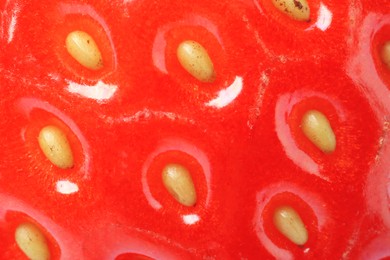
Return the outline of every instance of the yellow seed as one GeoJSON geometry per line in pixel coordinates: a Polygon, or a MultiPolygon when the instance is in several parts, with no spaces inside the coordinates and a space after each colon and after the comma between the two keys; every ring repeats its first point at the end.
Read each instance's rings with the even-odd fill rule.
{"type": "Polygon", "coordinates": [[[66,39],[66,48],[69,54],[83,66],[92,70],[100,70],[103,66],[103,61],[101,53],[95,41],[90,35],[85,32],[81,31],[74,31],[69,33],[66,39]]]}
{"type": "Polygon", "coordinates": [[[72,168],[74,164],[73,154],[68,140],[64,132],[60,129],[52,125],[42,128],[39,134],[38,141],[41,149],[45,155],[53,164],[62,169],[72,168]]]}
{"type": "Polygon", "coordinates": [[[336,147],[336,138],[330,123],[325,115],[318,111],[314,110],[309,110],[311,111],[306,112],[302,119],[301,126],[303,132],[308,139],[318,148],[325,153],[331,153],[335,151],[336,147]]]}
{"type": "Polygon", "coordinates": [[[308,4],[306,0],[272,0],[273,3],[276,8],[281,11],[288,15],[290,17],[296,20],[301,21],[310,21],[310,9],[308,4]]]}
{"type": "Polygon", "coordinates": [[[381,53],[380,54],[382,62],[390,69],[390,41],[387,41],[383,46],[381,49],[381,53]]]}
{"type": "Polygon", "coordinates": [[[195,187],[190,173],[186,168],[180,165],[176,164],[168,164],[163,170],[162,175],[163,183],[166,188],[171,195],[180,203],[185,206],[193,206],[196,204],[197,198],[195,187]]]}
{"type": "Polygon", "coordinates": [[[287,238],[292,242],[298,245],[303,245],[307,242],[308,238],[308,232],[298,213],[292,208],[288,206],[282,206],[275,210],[273,218],[274,224],[279,231],[287,238]]]}
{"type": "Polygon", "coordinates": [[[15,240],[18,246],[29,259],[34,260],[45,260],[50,259],[50,252],[45,237],[39,229],[34,225],[30,223],[25,223],[18,226],[15,231],[15,240]]]}
{"type": "Polygon", "coordinates": [[[202,45],[197,42],[193,41],[184,41],[178,46],[177,51],[177,56],[180,63],[185,70],[198,80],[202,82],[213,82],[216,76],[213,63],[206,49],[202,45]]]}

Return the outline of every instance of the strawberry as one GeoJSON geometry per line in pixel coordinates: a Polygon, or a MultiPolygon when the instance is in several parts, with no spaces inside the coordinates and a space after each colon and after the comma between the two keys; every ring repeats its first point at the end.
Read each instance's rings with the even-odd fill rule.
{"type": "Polygon", "coordinates": [[[47,1],[0,0],[0,117],[0,259],[363,259],[386,259],[390,257],[389,157],[390,153],[390,27],[389,0],[343,0],[223,0],[219,1],[147,0],[119,1],[82,0],[47,1]]]}

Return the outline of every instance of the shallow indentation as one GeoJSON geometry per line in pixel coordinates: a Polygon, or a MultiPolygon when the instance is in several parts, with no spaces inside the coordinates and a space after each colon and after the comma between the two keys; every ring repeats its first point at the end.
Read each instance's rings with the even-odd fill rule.
{"type": "Polygon", "coordinates": [[[125,253],[127,254],[122,254],[116,257],[115,260],[155,260],[152,258],[148,257],[144,255],[132,253],[125,253]]]}
{"type": "Polygon", "coordinates": [[[199,221],[202,217],[200,212],[207,208],[209,204],[211,196],[210,187],[211,179],[210,164],[207,157],[200,148],[182,139],[165,139],[150,155],[143,166],[142,181],[144,193],[151,207],[157,210],[164,208],[175,215],[179,214],[185,223],[194,223],[199,221]],[[177,184],[175,178],[169,178],[164,182],[161,177],[174,169],[179,169],[179,189],[175,191],[179,200],[172,198],[173,194],[167,191],[167,187],[171,188],[177,184]],[[190,202],[187,206],[180,201],[183,199],[190,202]],[[184,175],[183,182],[180,180],[184,175]],[[181,189],[184,185],[185,189],[181,189]]]}
{"type": "Polygon", "coordinates": [[[325,203],[321,197],[316,194],[301,188],[290,182],[279,182],[271,185],[257,194],[257,207],[253,221],[257,236],[262,245],[277,259],[294,259],[294,256],[306,254],[305,252],[312,252],[313,248],[317,247],[318,243],[326,243],[319,231],[325,232],[324,227],[330,223],[329,213],[327,208],[323,207],[325,203]],[[290,214],[292,209],[299,214],[300,222],[304,223],[303,227],[310,236],[307,240],[304,236],[299,236],[301,239],[298,244],[281,232],[281,226],[287,222],[288,235],[295,233],[294,228],[289,224],[289,220],[280,216],[287,210],[287,216],[293,216],[293,219],[297,219],[294,214],[290,214]],[[275,222],[275,215],[278,221],[282,223],[278,228],[275,222]]]}

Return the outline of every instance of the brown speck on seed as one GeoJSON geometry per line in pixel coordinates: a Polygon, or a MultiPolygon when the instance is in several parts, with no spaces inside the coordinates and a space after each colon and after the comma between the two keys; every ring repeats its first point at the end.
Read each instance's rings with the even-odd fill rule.
{"type": "Polygon", "coordinates": [[[297,9],[302,9],[303,7],[302,3],[298,0],[294,0],[294,3],[295,7],[299,8],[297,9]]]}
{"type": "Polygon", "coordinates": [[[303,21],[307,22],[310,21],[310,8],[308,5],[307,0],[272,0],[273,3],[276,8],[280,11],[286,14],[291,18],[292,18],[299,21],[303,21]]]}
{"type": "Polygon", "coordinates": [[[215,79],[215,73],[213,64],[211,59],[205,48],[199,43],[194,41],[189,40],[183,42],[178,46],[177,53],[177,57],[180,63],[184,69],[197,79],[202,82],[213,82],[215,79]]]}

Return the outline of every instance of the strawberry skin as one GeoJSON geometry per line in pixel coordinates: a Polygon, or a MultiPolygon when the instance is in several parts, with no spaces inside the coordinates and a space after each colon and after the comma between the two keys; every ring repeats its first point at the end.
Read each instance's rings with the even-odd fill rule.
{"type": "Polygon", "coordinates": [[[118,1],[86,0],[43,1],[31,0],[0,0],[0,250],[0,259],[113,259],[117,260],[136,259],[386,259],[390,257],[390,132],[390,2],[386,0],[323,0],[223,0],[219,1],[147,0],[118,1]]]}

